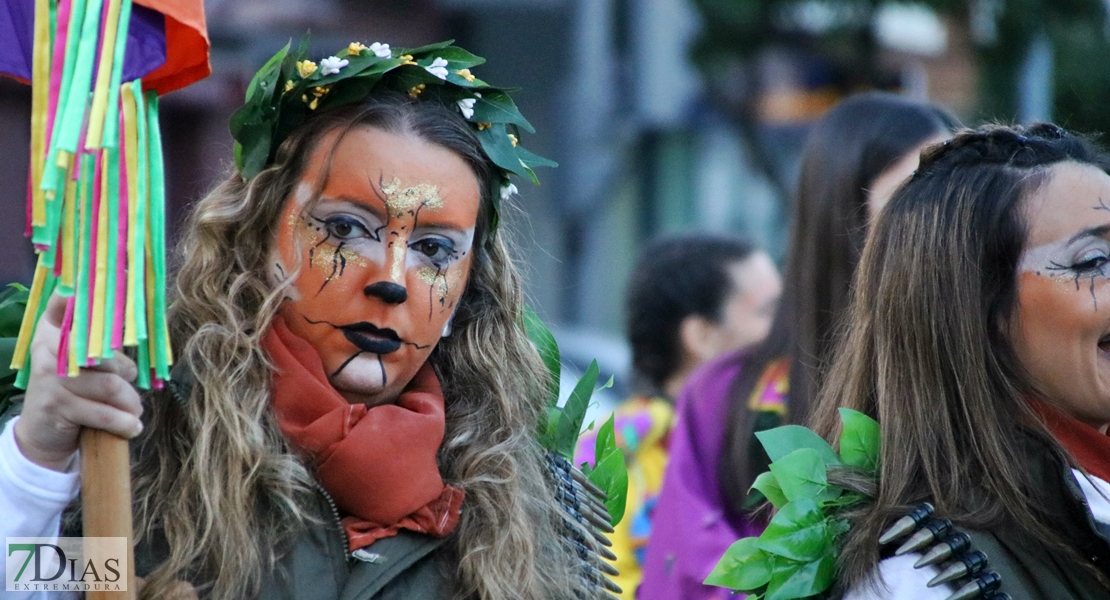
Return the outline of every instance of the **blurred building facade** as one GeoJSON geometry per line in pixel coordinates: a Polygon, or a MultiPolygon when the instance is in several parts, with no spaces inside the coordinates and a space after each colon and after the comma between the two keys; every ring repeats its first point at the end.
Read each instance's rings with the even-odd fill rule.
{"type": "MultiPolygon", "coordinates": [[[[560,162],[559,169],[539,171],[542,186],[519,183],[518,212],[507,216],[526,269],[530,301],[549,322],[620,334],[625,281],[641,243],[655,234],[692,230],[729,231],[751,236],[781,258],[788,225],[790,183],[807,125],[845,92],[829,83],[836,75],[816,57],[786,46],[762,52],[755,64],[761,80],[755,124],[748,130],[728,109],[728,90],[710,90],[690,58],[690,47],[702,25],[701,16],[689,0],[207,0],[214,74],[208,79],[164,98],[162,117],[166,150],[171,239],[193,203],[233,170],[227,124],[255,70],[282,45],[311,29],[313,53],[325,54],[356,40],[411,46],[446,38],[490,60],[477,71],[488,81],[520,87],[514,98],[538,132],[525,140],[531,150],[560,162]]],[[[29,89],[5,80],[0,83],[0,151],[9,161],[0,173],[0,281],[29,281],[34,263],[29,243],[22,237],[30,98],[29,89]]],[[[974,103],[975,71],[965,37],[957,25],[941,22],[940,31],[917,46],[893,43],[882,54],[885,70],[894,74],[895,86],[922,98],[931,97],[966,115],[974,103]]],[[[914,39],[904,31],[893,40],[914,39]]]]}

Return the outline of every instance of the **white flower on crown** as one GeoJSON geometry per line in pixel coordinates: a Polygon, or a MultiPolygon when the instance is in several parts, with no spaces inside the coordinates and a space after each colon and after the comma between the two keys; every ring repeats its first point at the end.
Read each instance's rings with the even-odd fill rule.
{"type": "Polygon", "coordinates": [[[374,42],[368,47],[378,58],[391,58],[391,52],[390,45],[378,42],[374,42]]]}
{"type": "Polygon", "coordinates": [[[340,59],[334,55],[321,60],[320,64],[321,76],[325,76],[333,74],[339,73],[342,68],[346,67],[350,62],[346,59],[340,59]]]}
{"type": "Polygon", "coordinates": [[[506,182],[500,189],[500,199],[503,201],[507,200],[514,195],[518,193],[518,189],[514,184],[506,182]]]}
{"type": "Polygon", "coordinates": [[[436,57],[430,66],[424,67],[426,71],[440,79],[445,80],[448,74],[447,68],[448,64],[447,60],[440,57],[436,57]]]}
{"type": "Polygon", "coordinates": [[[480,93],[475,93],[475,98],[466,98],[457,101],[457,104],[464,118],[468,120],[474,116],[474,107],[478,98],[482,98],[480,93]]]}

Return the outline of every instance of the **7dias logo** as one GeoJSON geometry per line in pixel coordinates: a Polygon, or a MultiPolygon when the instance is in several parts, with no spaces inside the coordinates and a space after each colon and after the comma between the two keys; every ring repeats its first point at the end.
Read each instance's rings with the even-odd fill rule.
{"type": "Polygon", "coordinates": [[[8,537],[5,541],[6,566],[5,575],[5,591],[47,592],[80,591],[124,591],[128,590],[127,537],[75,537],[67,538],[31,537],[8,537]]]}

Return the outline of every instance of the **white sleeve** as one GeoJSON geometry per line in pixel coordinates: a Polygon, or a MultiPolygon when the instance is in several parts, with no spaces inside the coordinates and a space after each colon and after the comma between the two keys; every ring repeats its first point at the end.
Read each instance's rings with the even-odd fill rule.
{"type": "Polygon", "coordinates": [[[927,582],[940,573],[935,566],[928,566],[916,569],[912,566],[922,555],[914,553],[883,559],[878,565],[878,577],[874,586],[851,588],[842,600],[944,600],[950,596],[954,590],[949,585],[942,585],[932,588],[927,587],[927,582]]]}
{"type": "MultiPolygon", "coordinates": [[[[0,435],[0,540],[10,537],[57,537],[60,532],[62,511],[79,493],[79,461],[76,454],[65,472],[58,472],[40,466],[32,462],[23,455],[16,442],[14,432],[17,417],[9,422],[0,435]]],[[[67,593],[49,592],[7,592],[20,600],[58,599],[71,596],[67,593]]],[[[0,561],[0,573],[6,582],[6,561],[0,561]]],[[[5,596],[4,588],[0,586],[0,596],[5,596]]]]}

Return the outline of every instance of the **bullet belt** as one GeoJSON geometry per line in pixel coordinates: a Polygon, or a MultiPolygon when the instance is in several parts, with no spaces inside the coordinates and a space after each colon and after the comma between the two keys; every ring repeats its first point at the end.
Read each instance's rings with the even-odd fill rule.
{"type": "Polygon", "coordinates": [[[895,556],[921,551],[922,556],[914,565],[914,569],[937,565],[941,572],[927,583],[930,588],[949,583],[959,584],[958,589],[945,600],[1012,600],[1009,595],[1000,591],[1003,579],[995,572],[990,570],[987,555],[973,548],[968,534],[956,530],[950,520],[933,517],[934,507],[928,503],[923,503],[898,520],[880,535],[879,544],[885,547],[901,540],[901,544],[894,552],[895,556]]]}
{"type": "Polygon", "coordinates": [[[621,594],[622,590],[609,577],[618,575],[618,571],[603,559],[615,560],[616,556],[606,548],[612,545],[605,534],[614,532],[609,514],[604,503],[606,499],[605,493],[594,485],[584,474],[563,457],[553,452],[547,452],[546,459],[548,476],[555,489],[556,498],[563,511],[563,534],[567,537],[580,559],[581,569],[580,575],[597,599],[615,600],[611,593],[621,594]]]}

